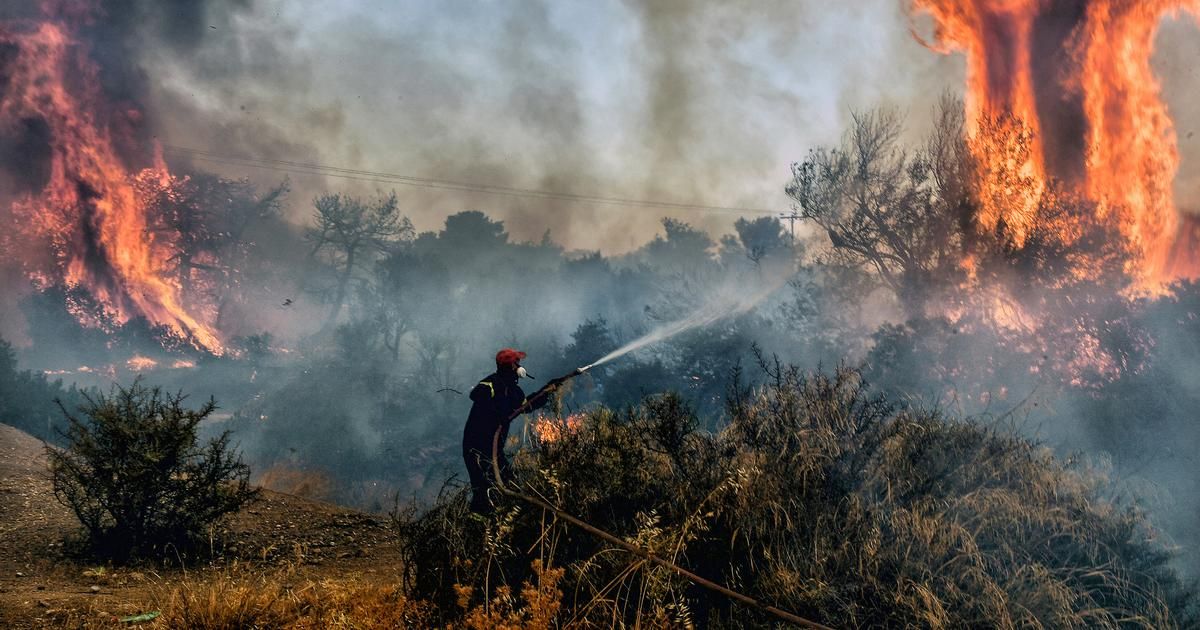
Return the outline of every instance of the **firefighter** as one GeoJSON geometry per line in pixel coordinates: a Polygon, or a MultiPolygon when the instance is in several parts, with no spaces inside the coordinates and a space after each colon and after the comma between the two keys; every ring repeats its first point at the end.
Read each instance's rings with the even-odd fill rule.
{"type": "Polygon", "coordinates": [[[470,398],[473,403],[463,434],[463,454],[472,489],[471,511],[477,514],[489,514],[494,510],[489,494],[494,484],[492,461],[493,436],[500,429],[498,463],[504,482],[511,480],[511,469],[503,451],[513,414],[520,408],[522,413],[543,407],[550,395],[564,379],[554,379],[528,399],[517,382],[520,378],[529,376],[519,362],[526,357],[526,353],[510,348],[503,348],[495,357],[496,371],[483,379],[470,391],[470,398]]]}

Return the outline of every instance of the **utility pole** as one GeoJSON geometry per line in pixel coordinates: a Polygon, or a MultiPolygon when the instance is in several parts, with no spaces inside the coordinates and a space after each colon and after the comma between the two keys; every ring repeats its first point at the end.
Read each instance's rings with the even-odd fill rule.
{"type": "Polygon", "coordinates": [[[789,212],[780,213],[779,218],[789,221],[789,227],[790,241],[794,246],[794,227],[795,221],[804,218],[798,214],[795,208],[794,208],[789,212]]]}

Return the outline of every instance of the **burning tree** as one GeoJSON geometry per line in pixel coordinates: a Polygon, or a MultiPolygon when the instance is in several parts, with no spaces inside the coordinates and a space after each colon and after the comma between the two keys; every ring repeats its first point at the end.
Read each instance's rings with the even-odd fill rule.
{"type": "MultiPolygon", "coordinates": [[[[881,330],[875,341],[886,340],[888,347],[872,350],[873,369],[892,364],[902,381],[906,370],[928,371],[929,381],[945,388],[1015,386],[974,370],[988,364],[1007,373],[1001,354],[1028,373],[1053,372],[1061,383],[1089,386],[1116,377],[1121,370],[1139,369],[1139,338],[1123,317],[1129,311],[1123,293],[1137,280],[1127,270],[1138,254],[1132,241],[1124,237],[1118,214],[1101,212],[1097,205],[1056,180],[1040,181],[1024,172],[1034,146],[1029,130],[1011,115],[980,121],[974,136],[968,134],[959,102],[946,98],[938,109],[934,129],[920,150],[909,152],[900,147],[901,121],[888,111],[856,115],[840,148],[816,150],[793,168],[793,179],[787,189],[803,217],[820,227],[829,240],[821,259],[825,267],[864,271],[892,293],[908,321],[908,332],[897,334],[900,328],[881,330]],[[933,363],[912,365],[886,358],[900,341],[919,330],[932,337],[912,342],[931,347],[964,346],[946,335],[968,334],[997,340],[992,354],[978,352],[979,346],[966,343],[963,354],[931,355],[933,363]],[[1129,339],[1115,344],[1118,330],[1129,339]]],[[[885,383],[892,377],[876,372],[885,383]]]]}
{"type": "Polygon", "coordinates": [[[290,184],[286,181],[260,195],[248,180],[233,180],[205,174],[139,180],[139,191],[155,217],[152,230],[175,239],[177,251],[169,260],[183,294],[206,304],[215,304],[215,325],[220,328],[232,305],[243,297],[246,271],[254,266],[249,254],[253,244],[248,237],[255,226],[267,220],[278,217],[290,184]]]}
{"type": "Polygon", "coordinates": [[[220,354],[223,345],[208,310],[193,308],[174,271],[179,250],[179,232],[157,232],[152,208],[138,186],[154,181],[165,188],[171,185],[171,174],[159,155],[143,169],[129,167],[132,160],[118,149],[127,144],[119,125],[103,125],[110,117],[97,89],[95,66],[87,59],[86,46],[74,39],[71,27],[61,20],[49,19],[34,24],[0,23],[0,70],[6,81],[0,96],[0,132],[30,146],[30,153],[41,162],[26,173],[5,173],[21,181],[16,198],[1,200],[12,205],[12,216],[23,237],[19,250],[27,254],[24,269],[38,285],[82,286],[121,324],[139,316],[156,326],[166,327],[199,348],[220,354]]]}
{"type": "Polygon", "coordinates": [[[825,263],[868,269],[896,296],[909,317],[954,313],[966,305],[992,307],[998,299],[1017,302],[1040,298],[1038,291],[1090,284],[1115,293],[1130,284],[1125,268],[1137,253],[1129,239],[1123,238],[1117,217],[1099,212],[1097,204],[1066,190],[1058,181],[1040,182],[1022,171],[1031,156],[1032,137],[1020,121],[1009,116],[981,121],[976,136],[968,135],[958,100],[944,99],[938,109],[933,130],[922,149],[908,153],[900,144],[902,121],[893,111],[856,113],[840,147],[814,150],[806,160],[793,166],[793,178],[787,188],[802,217],[818,225],[830,240],[825,263]],[[1020,209],[1020,222],[1013,221],[1014,209],[1020,209]]]}
{"type": "MultiPolygon", "coordinates": [[[[986,133],[986,121],[1008,117],[1028,128],[1028,152],[1014,166],[1038,188],[1058,179],[1068,191],[1095,203],[1096,217],[1114,216],[1122,237],[1137,252],[1126,271],[1144,287],[1195,273],[1195,261],[1170,258],[1171,253],[1191,251],[1189,247],[1173,247],[1176,239],[1193,237],[1186,231],[1181,232],[1171,187],[1179,162],[1175,132],[1150,63],[1159,22],[1170,11],[1187,10],[1200,17],[1200,4],[1194,0],[1091,0],[1083,2],[956,0],[911,0],[913,10],[933,17],[935,30],[927,46],[940,52],[963,51],[967,58],[966,115],[967,133],[979,139],[971,151],[983,161],[1007,150],[1003,138],[986,133]]],[[[1029,231],[1036,220],[1033,199],[1023,203],[1004,203],[990,209],[991,214],[1019,234],[1029,231]]],[[[1006,195],[1004,180],[982,181],[984,196],[1006,195]]]]}
{"type": "Polygon", "coordinates": [[[166,340],[216,355],[224,352],[223,318],[242,289],[247,234],[254,224],[276,214],[287,183],[259,197],[247,182],[206,175],[181,175],[167,167],[159,146],[146,142],[145,112],[125,102],[118,107],[105,98],[105,77],[93,59],[85,32],[100,10],[99,4],[46,2],[40,6],[41,19],[0,21],[0,144],[17,148],[20,157],[0,165],[0,215],[9,225],[2,244],[7,263],[18,264],[37,290],[61,290],[68,298],[66,306],[82,325],[96,328],[142,321],[166,340]]]}

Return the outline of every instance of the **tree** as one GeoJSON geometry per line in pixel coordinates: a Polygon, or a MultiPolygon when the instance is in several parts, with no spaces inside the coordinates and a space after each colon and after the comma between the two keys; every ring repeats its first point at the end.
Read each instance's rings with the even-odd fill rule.
{"type": "MultiPolygon", "coordinates": [[[[829,237],[833,262],[856,267],[870,266],[884,284],[892,290],[910,315],[920,315],[928,291],[961,276],[962,232],[959,217],[946,209],[960,204],[961,199],[947,198],[946,193],[957,193],[933,166],[950,167],[951,150],[943,144],[941,153],[919,153],[911,157],[898,146],[903,122],[893,109],[853,114],[853,122],[838,149],[815,149],[804,162],[792,165],[793,177],[785,192],[796,202],[800,216],[818,225],[829,237]]],[[[939,123],[947,127],[934,136],[947,144],[961,126],[954,117],[942,117],[939,123]]]]}
{"type": "MultiPolygon", "coordinates": [[[[756,267],[760,266],[767,258],[790,251],[789,237],[777,217],[761,217],[751,220],[740,218],[734,224],[736,235],[727,235],[722,240],[722,254],[724,258],[735,254],[746,259],[756,267]]],[[[725,260],[726,264],[733,261],[725,260]]]]}
{"type": "Polygon", "coordinates": [[[246,234],[256,223],[278,215],[283,200],[289,188],[287,180],[261,195],[257,194],[252,184],[246,179],[234,180],[207,174],[176,176],[149,170],[139,175],[135,183],[143,199],[152,208],[155,221],[149,229],[166,233],[174,251],[169,261],[184,295],[192,299],[192,285],[197,278],[204,278],[214,293],[211,297],[218,302],[218,325],[228,301],[235,298],[233,294],[240,284],[240,277],[246,267],[246,234]]]}
{"type": "Polygon", "coordinates": [[[162,550],[166,544],[185,545],[224,515],[236,511],[258,494],[249,485],[249,469],[230,448],[228,431],[202,445],[198,445],[198,427],[217,407],[211,399],[196,410],[184,408],[184,394],[165,394],[158,388],[149,388],[136,381],[128,388],[115,386],[110,394],[90,396],[80,410],[84,419],[60,407],[68,422],[65,449],[47,448],[55,497],[78,516],[95,551],[121,559],[162,550]]]}
{"type": "Polygon", "coordinates": [[[822,228],[831,243],[826,262],[869,270],[896,296],[908,317],[945,314],[945,307],[927,313],[930,303],[956,302],[961,306],[1040,300],[1046,290],[1088,290],[1088,285],[1110,291],[1127,287],[1134,248],[1120,228],[1121,211],[1105,211],[1058,181],[1038,179],[1027,171],[1036,150],[1033,131],[1010,112],[980,119],[972,135],[967,133],[959,100],[944,98],[934,119],[934,128],[921,150],[909,153],[900,148],[901,120],[896,112],[887,110],[856,114],[839,148],[813,150],[805,161],[793,165],[793,178],[786,189],[802,217],[822,228]]]}
{"type": "MultiPolygon", "coordinates": [[[[572,342],[564,349],[563,354],[566,365],[570,367],[581,367],[596,360],[617,348],[617,344],[609,328],[607,320],[602,316],[595,319],[588,319],[578,326],[571,336],[572,342]]],[[[607,371],[607,366],[596,367],[596,373],[600,374],[607,371]]]]}
{"type": "Polygon", "coordinates": [[[369,269],[376,256],[389,250],[397,241],[414,237],[414,230],[410,220],[399,214],[397,197],[394,192],[371,202],[338,194],[326,194],[315,199],[315,226],[306,231],[306,237],[312,245],[311,257],[323,257],[334,273],[331,304],[326,323],[326,329],[335,322],[343,307],[349,286],[358,271],[369,269]]]}
{"type": "Polygon", "coordinates": [[[439,235],[439,239],[445,248],[454,254],[487,252],[499,248],[508,243],[508,236],[501,221],[493,221],[480,211],[465,211],[447,217],[444,229],[439,235]]]}
{"type": "Polygon", "coordinates": [[[226,184],[231,193],[223,198],[228,200],[225,210],[218,216],[217,225],[221,235],[217,260],[222,262],[218,284],[216,327],[221,328],[232,305],[242,300],[245,294],[245,278],[247,271],[255,267],[250,252],[255,245],[250,236],[253,228],[257,225],[279,217],[283,201],[291,186],[287,180],[261,195],[256,195],[246,179],[226,184]]]}
{"type": "Polygon", "coordinates": [[[417,317],[416,312],[423,301],[422,291],[436,267],[413,253],[409,247],[389,255],[377,264],[372,282],[366,285],[362,293],[365,314],[385,348],[390,352],[393,361],[399,360],[402,337],[413,328],[417,317]]]}
{"type": "Polygon", "coordinates": [[[710,252],[714,244],[707,234],[680,220],[669,218],[663,218],[662,223],[666,237],[658,236],[643,248],[645,261],[654,268],[676,273],[682,272],[705,266],[713,261],[710,252]]]}

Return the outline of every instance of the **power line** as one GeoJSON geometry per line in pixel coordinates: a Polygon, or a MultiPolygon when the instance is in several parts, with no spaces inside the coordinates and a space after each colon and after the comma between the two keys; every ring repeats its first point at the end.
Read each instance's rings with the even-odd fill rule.
{"type": "Polygon", "coordinates": [[[667,201],[597,196],[546,190],[471,183],[466,182],[341,167],[322,164],[224,154],[175,145],[161,144],[164,150],[200,160],[233,166],[257,168],[281,172],[332,177],[349,180],[396,184],[433,189],[488,194],[503,196],[601,204],[608,205],[743,214],[776,214],[770,209],[695,204],[667,201]]]}
{"type": "Polygon", "coordinates": [[[795,222],[804,218],[794,209],[789,212],[781,213],[777,216],[780,219],[789,221],[789,233],[791,242],[795,242],[795,234],[794,230],[795,222]]]}

